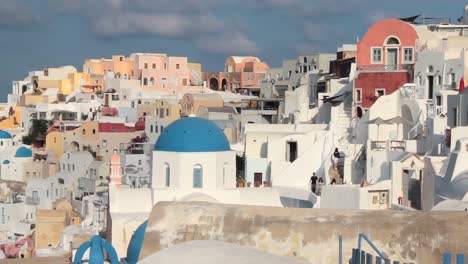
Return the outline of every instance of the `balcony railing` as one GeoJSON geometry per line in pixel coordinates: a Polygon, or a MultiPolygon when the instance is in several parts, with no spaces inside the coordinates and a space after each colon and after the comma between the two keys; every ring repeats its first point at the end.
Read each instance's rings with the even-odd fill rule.
{"type": "Polygon", "coordinates": [[[393,65],[377,64],[374,64],[370,65],[358,65],[357,68],[358,71],[366,71],[385,72],[404,71],[408,71],[413,70],[414,66],[411,64],[397,64],[393,65]]]}
{"type": "Polygon", "coordinates": [[[405,141],[391,140],[389,141],[371,141],[371,150],[379,151],[383,151],[387,150],[392,151],[404,151],[406,148],[406,143],[405,141]]]}
{"type": "Polygon", "coordinates": [[[26,197],[26,204],[34,205],[38,205],[40,202],[40,201],[39,197],[26,197]]]}
{"type": "Polygon", "coordinates": [[[386,149],[386,141],[371,141],[371,150],[382,150],[382,151],[386,149]]]}
{"type": "Polygon", "coordinates": [[[405,98],[418,99],[424,99],[425,96],[423,87],[419,86],[403,86],[399,88],[399,89],[401,96],[405,98]]]}
{"type": "Polygon", "coordinates": [[[444,117],[445,115],[444,108],[443,106],[439,106],[429,105],[428,108],[427,113],[428,111],[428,117],[432,118],[437,117],[444,117]]]}

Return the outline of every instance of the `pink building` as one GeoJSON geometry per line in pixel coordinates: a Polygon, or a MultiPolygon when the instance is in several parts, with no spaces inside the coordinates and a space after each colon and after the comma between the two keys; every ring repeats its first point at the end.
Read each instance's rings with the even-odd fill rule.
{"type": "Polygon", "coordinates": [[[356,110],[357,116],[363,115],[363,110],[369,108],[380,96],[393,93],[402,85],[413,81],[413,67],[416,59],[415,54],[416,48],[418,41],[428,41],[434,36],[430,34],[425,26],[418,26],[396,19],[385,19],[371,26],[361,40],[357,43],[357,70],[358,76],[355,81],[353,99],[356,110]]]}
{"type": "Polygon", "coordinates": [[[234,90],[238,88],[255,88],[259,89],[259,82],[264,76],[269,67],[267,63],[260,61],[260,59],[256,57],[249,57],[231,56],[226,59],[224,72],[203,72],[203,78],[212,90],[234,90]]]}
{"type": "Polygon", "coordinates": [[[139,53],[133,53],[128,58],[120,55],[113,56],[112,59],[96,59],[86,60],[83,66],[83,71],[91,75],[92,83],[94,85],[104,86],[104,74],[114,73],[115,78],[122,79],[140,80],[142,89],[146,91],[154,91],[165,92],[173,94],[183,94],[189,92],[200,92],[202,88],[201,69],[201,65],[197,63],[189,63],[187,57],[170,57],[165,54],[139,53]]]}

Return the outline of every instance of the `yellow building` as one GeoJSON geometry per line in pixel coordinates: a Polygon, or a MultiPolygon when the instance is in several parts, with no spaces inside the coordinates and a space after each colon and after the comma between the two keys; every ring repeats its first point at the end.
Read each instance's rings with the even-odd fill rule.
{"type": "Polygon", "coordinates": [[[53,131],[47,134],[46,139],[46,144],[45,151],[49,153],[52,153],[57,160],[60,159],[64,152],[64,146],[65,132],[53,131]]]}
{"type": "MultiPolygon", "coordinates": [[[[14,114],[8,117],[4,120],[0,121],[0,130],[3,129],[9,129],[16,128],[20,127],[22,118],[22,107],[13,107],[14,113],[14,114]]],[[[5,111],[8,112],[8,111],[9,110],[5,111]]]]}
{"type": "Polygon", "coordinates": [[[67,211],[61,210],[36,210],[36,221],[35,242],[35,246],[37,249],[46,248],[50,246],[56,246],[60,243],[63,229],[67,226],[68,222],[67,215],[67,211]]]}

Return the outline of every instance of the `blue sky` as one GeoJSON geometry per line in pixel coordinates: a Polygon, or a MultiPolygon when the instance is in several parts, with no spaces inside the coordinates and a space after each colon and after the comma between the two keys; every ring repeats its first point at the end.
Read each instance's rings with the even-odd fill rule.
{"type": "Polygon", "coordinates": [[[221,70],[227,55],[256,55],[273,66],[278,66],[283,59],[294,57],[301,53],[324,52],[334,52],[342,43],[355,43],[357,38],[362,36],[370,25],[383,18],[412,16],[418,14],[451,18],[453,22],[462,15],[463,7],[468,4],[466,0],[395,0],[391,1],[369,0],[164,0],[0,0],[0,80],[1,102],[11,90],[11,81],[23,79],[28,71],[65,65],[73,65],[79,69],[86,58],[109,57],[114,54],[128,55],[133,52],[158,52],[176,56],[188,56],[190,61],[201,62],[206,71],[221,70]]]}

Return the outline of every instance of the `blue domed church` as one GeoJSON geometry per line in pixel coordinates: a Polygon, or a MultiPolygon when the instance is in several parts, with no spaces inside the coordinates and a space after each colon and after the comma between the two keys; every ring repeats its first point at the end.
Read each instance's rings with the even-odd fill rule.
{"type": "Polygon", "coordinates": [[[190,117],[177,120],[167,127],[156,142],[153,153],[153,165],[151,187],[154,191],[153,202],[178,200],[191,201],[223,202],[223,190],[235,188],[236,182],[235,152],[230,149],[230,145],[223,131],[214,123],[206,119],[190,117]]]}

